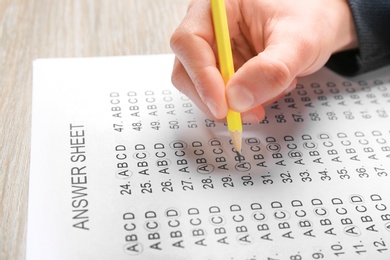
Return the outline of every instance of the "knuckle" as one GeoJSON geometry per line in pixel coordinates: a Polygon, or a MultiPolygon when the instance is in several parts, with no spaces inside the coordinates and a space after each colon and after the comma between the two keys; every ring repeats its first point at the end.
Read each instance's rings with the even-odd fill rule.
{"type": "Polygon", "coordinates": [[[181,30],[177,29],[172,35],[170,39],[170,44],[171,48],[173,51],[177,50],[178,47],[182,45],[185,38],[183,36],[183,32],[181,30]]]}
{"type": "Polygon", "coordinates": [[[176,87],[180,92],[182,88],[183,90],[183,79],[185,76],[185,71],[181,63],[176,59],[174,63],[174,64],[171,75],[171,81],[175,88],[176,87]]]}
{"type": "Polygon", "coordinates": [[[305,55],[310,55],[315,52],[319,45],[315,38],[309,35],[305,37],[302,37],[300,41],[300,45],[298,46],[298,50],[300,54],[305,55]]]}
{"type": "Polygon", "coordinates": [[[171,75],[171,81],[173,85],[177,88],[178,88],[179,84],[178,73],[176,69],[174,68],[171,75]]]}
{"type": "Polygon", "coordinates": [[[286,85],[289,80],[291,76],[290,70],[286,64],[281,61],[275,61],[271,63],[270,64],[270,69],[269,73],[265,73],[265,75],[268,79],[268,81],[272,87],[275,87],[280,89],[283,90],[288,86],[286,85]]]}

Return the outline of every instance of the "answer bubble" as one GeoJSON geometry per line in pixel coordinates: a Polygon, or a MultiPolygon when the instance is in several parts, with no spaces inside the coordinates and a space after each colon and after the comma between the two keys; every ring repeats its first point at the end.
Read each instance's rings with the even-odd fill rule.
{"type": "Polygon", "coordinates": [[[126,169],[120,169],[122,170],[118,170],[115,175],[116,177],[116,178],[124,180],[125,179],[129,179],[133,174],[134,173],[130,170],[126,169]]]}
{"type": "Polygon", "coordinates": [[[132,242],[134,243],[129,243],[124,246],[123,249],[125,253],[132,256],[136,256],[142,253],[143,251],[143,245],[141,243],[137,242],[132,242]]]}

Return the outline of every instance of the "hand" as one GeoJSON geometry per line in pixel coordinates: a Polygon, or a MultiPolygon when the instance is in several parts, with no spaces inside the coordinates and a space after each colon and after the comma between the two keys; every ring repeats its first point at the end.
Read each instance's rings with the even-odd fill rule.
{"type": "Polygon", "coordinates": [[[200,109],[217,119],[223,119],[226,115],[229,107],[234,110],[242,113],[243,122],[260,122],[264,117],[264,107],[294,88],[298,77],[313,73],[321,68],[326,62],[332,53],[357,47],[356,34],[350,10],[346,0],[277,0],[235,0],[225,1],[228,20],[233,56],[236,72],[225,87],[218,68],[216,44],[214,34],[210,5],[210,0],[193,0],[190,4],[185,18],[171,37],[171,47],[176,56],[172,76],[172,81],[176,88],[182,92],[195,102],[200,109]]]}

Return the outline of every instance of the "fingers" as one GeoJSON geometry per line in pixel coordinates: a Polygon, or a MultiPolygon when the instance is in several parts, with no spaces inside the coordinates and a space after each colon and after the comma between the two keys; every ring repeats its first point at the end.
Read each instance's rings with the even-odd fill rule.
{"type": "Polygon", "coordinates": [[[225,85],[217,66],[215,54],[212,46],[214,45],[214,36],[209,5],[209,1],[194,1],[182,23],[171,37],[171,47],[177,58],[177,60],[172,76],[172,83],[183,92],[192,97],[197,98],[196,102],[199,107],[205,109],[205,105],[211,114],[218,119],[224,118],[228,110],[226,99],[225,85]],[[193,84],[188,83],[189,79],[193,84]],[[186,76],[180,75],[185,74],[186,76]],[[180,84],[187,83],[184,85],[180,84]]]}
{"type": "MultiPolygon", "coordinates": [[[[215,116],[210,113],[210,111],[199,96],[191,79],[188,75],[180,61],[176,57],[174,64],[172,76],[172,81],[177,87],[179,91],[188,97],[205,113],[212,118],[215,116]]],[[[263,106],[259,106],[250,110],[241,114],[242,121],[246,123],[256,123],[260,122],[264,119],[265,115],[263,106]]]]}
{"type": "Polygon", "coordinates": [[[334,33],[335,28],[339,28],[339,22],[330,27],[334,10],[333,6],[328,7],[325,19],[318,19],[318,14],[323,12],[324,2],[301,0],[299,5],[288,0],[275,2],[271,0],[255,1],[228,1],[227,8],[229,15],[229,26],[236,72],[225,88],[223,80],[217,66],[217,56],[209,0],[193,0],[190,5],[186,16],[171,38],[171,47],[176,56],[176,60],[172,76],[172,82],[181,91],[191,98],[202,110],[218,119],[222,119],[227,115],[228,107],[243,114],[243,118],[251,122],[264,119],[264,106],[272,102],[294,88],[297,78],[314,72],[323,66],[332,53],[334,41],[332,36],[326,37],[322,36],[334,33]],[[305,8],[313,10],[314,14],[305,12],[305,8]]]}
{"type": "Polygon", "coordinates": [[[265,111],[263,106],[258,106],[246,112],[242,113],[241,112],[241,116],[242,122],[247,123],[258,123],[262,121],[265,117],[265,111]]]}
{"type": "Polygon", "coordinates": [[[258,123],[264,120],[265,116],[266,116],[264,108],[278,100],[288,93],[294,89],[295,89],[297,82],[297,81],[296,77],[285,91],[274,98],[265,102],[264,104],[251,109],[245,112],[241,113],[241,117],[243,122],[246,123],[258,123]]]}
{"type": "MultiPolygon", "coordinates": [[[[180,61],[177,59],[175,59],[172,76],[172,82],[177,86],[179,91],[188,97],[205,113],[210,117],[215,117],[210,112],[210,111],[199,96],[191,79],[188,75],[180,61]]],[[[241,114],[242,120],[245,123],[258,123],[262,121],[265,116],[265,112],[263,106],[259,106],[246,112],[241,114]]],[[[274,102],[275,100],[271,101],[274,102]]]]}
{"type": "Polygon", "coordinates": [[[285,91],[274,98],[270,100],[269,100],[262,105],[265,107],[266,107],[271,104],[280,99],[284,96],[290,92],[295,89],[298,80],[295,78],[292,82],[285,90],[285,91]]]}
{"type": "Polygon", "coordinates": [[[173,84],[176,86],[179,91],[191,99],[195,104],[200,109],[210,117],[213,118],[214,116],[203,102],[195,88],[195,87],[190,77],[189,77],[182,64],[176,57],[175,60],[171,79],[173,84]]]}
{"type": "Polygon", "coordinates": [[[227,84],[227,96],[229,107],[238,112],[244,112],[261,105],[265,105],[285,94],[287,89],[291,90],[296,83],[294,83],[297,76],[301,76],[308,71],[317,67],[312,65],[316,59],[315,55],[316,51],[310,51],[310,55],[306,52],[312,43],[305,43],[306,39],[299,39],[294,47],[294,40],[282,39],[273,40],[271,37],[265,50],[246,62],[236,73],[227,84]]]}
{"type": "Polygon", "coordinates": [[[293,78],[287,66],[282,62],[260,54],[257,57],[250,60],[240,68],[228,83],[227,90],[227,94],[229,105],[232,109],[238,112],[245,112],[268,101],[273,99],[283,93],[293,78]]]}

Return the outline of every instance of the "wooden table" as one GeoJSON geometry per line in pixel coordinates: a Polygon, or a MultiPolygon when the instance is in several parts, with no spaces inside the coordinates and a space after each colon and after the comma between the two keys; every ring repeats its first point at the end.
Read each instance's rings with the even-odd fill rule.
{"type": "Polygon", "coordinates": [[[189,0],[76,0],[0,0],[0,204],[0,259],[25,259],[28,195],[28,183],[30,156],[32,81],[32,61],[37,58],[107,56],[142,54],[170,53],[169,38],[173,31],[184,16],[189,0]]]}

